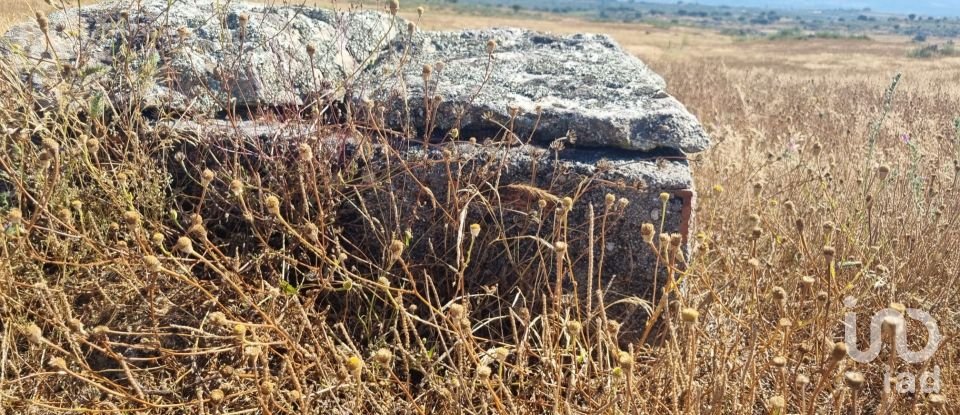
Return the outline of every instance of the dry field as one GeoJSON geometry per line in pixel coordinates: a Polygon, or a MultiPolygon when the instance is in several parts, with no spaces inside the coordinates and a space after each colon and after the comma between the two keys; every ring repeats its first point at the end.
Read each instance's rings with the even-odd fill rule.
{"type": "MultiPolygon", "coordinates": [[[[130,250],[152,244],[145,232],[117,242],[128,227],[163,224],[168,207],[160,196],[137,217],[121,214],[131,208],[121,199],[100,203],[83,201],[83,209],[124,224],[83,222],[90,234],[80,245],[83,255],[58,262],[59,278],[46,282],[40,258],[56,257],[57,225],[39,226],[34,235],[3,235],[0,274],[0,413],[61,413],[84,407],[105,413],[148,411],[158,413],[316,413],[308,407],[324,408],[326,413],[561,413],[950,414],[960,412],[960,347],[957,342],[960,295],[960,58],[920,60],[906,57],[912,46],[907,39],[772,41],[742,41],[694,28],[663,28],[551,18],[534,19],[472,16],[427,9],[420,26],[431,29],[518,26],[561,33],[608,32],[665,78],[671,91],[698,116],[714,137],[715,147],[692,160],[699,192],[697,252],[682,274],[684,288],[663,318],[664,341],[620,350],[613,331],[595,321],[575,321],[568,315],[546,315],[532,322],[514,313],[502,316],[531,335],[501,343],[462,329],[486,324],[470,316],[471,305],[444,306],[425,299],[419,307],[437,307],[436,313],[407,313],[408,294],[372,278],[339,285],[341,309],[310,309],[327,298],[280,296],[268,284],[230,274],[232,253],[220,253],[204,235],[185,261],[163,249],[163,267],[130,250]],[[926,311],[944,338],[932,356],[910,364],[895,352],[889,326],[904,327],[903,320],[886,319],[878,357],[859,363],[844,342],[845,320],[858,315],[859,349],[866,349],[871,315],[885,309],[926,311]],[[196,317],[215,309],[184,284],[233,295],[232,304],[257,304],[256,314],[216,315],[209,329],[184,317],[193,337],[181,344],[163,337],[174,331],[153,306],[121,305],[135,301],[176,303],[179,314],[196,317]],[[213,287],[184,271],[188,266],[223,275],[225,287],[213,287]],[[430,346],[407,335],[410,325],[433,327],[430,346]],[[82,327],[86,312],[99,315],[97,327],[82,327]],[[109,373],[94,372],[95,359],[108,361],[109,373]],[[335,322],[364,321],[362,332],[335,322]],[[101,272],[111,284],[91,282],[101,272]],[[144,267],[161,270],[144,279],[144,267]],[[112,350],[131,351],[125,358],[112,350]]],[[[103,136],[101,158],[65,167],[61,174],[79,174],[108,189],[132,176],[149,184],[159,173],[122,154],[118,139],[103,136]]],[[[41,210],[8,219],[44,224],[46,216],[71,215],[71,199],[83,196],[70,184],[35,184],[37,193],[68,208],[41,210]]],[[[49,158],[0,155],[0,173],[25,173],[24,186],[44,182],[31,176],[49,166],[49,158]]],[[[912,351],[921,349],[931,333],[908,312],[905,337],[912,351]]],[[[0,24],[30,15],[30,3],[12,0],[13,8],[0,11],[0,24]]],[[[0,102],[0,124],[24,117],[15,102],[0,102]]],[[[272,224],[255,230],[281,234],[294,231],[272,224]]],[[[90,143],[57,136],[62,148],[90,143]]],[[[6,136],[2,145],[41,147],[6,136]]],[[[182,232],[163,227],[169,247],[182,232]]],[[[228,168],[210,174],[230,185],[228,168]]],[[[404,7],[401,14],[415,19],[415,12],[404,7]]]]}

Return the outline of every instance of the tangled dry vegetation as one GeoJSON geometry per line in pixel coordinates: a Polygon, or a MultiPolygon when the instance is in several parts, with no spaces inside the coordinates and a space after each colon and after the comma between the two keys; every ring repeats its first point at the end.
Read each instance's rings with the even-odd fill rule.
{"type": "MultiPolygon", "coordinates": [[[[535,284],[524,286],[479,287],[469,281],[483,272],[470,265],[500,235],[495,222],[465,227],[455,221],[465,202],[454,197],[436,206],[450,218],[447,247],[464,251],[459,264],[409,264],[405,247],[421,230],[406,230],[396,217],[346,203],[371,194],[392,211],[404,210],[366,169],[362,157],[345,161],[310,136],[259,145],[209,134],[201,140],[154,129],[134,101],[83,111],[34,112],[35,99],[0,62],[0,172],[4,231],[0,239],[0,413],[422,413],[955,413],[958,382],[955,339],[960,271],[960,164],[960,92],[952,75],[906,68],[897,82],[888,74],[819,76],[808,72],[718,65],[708,57],[683,56],[652,62],[678,97],[696,111],[715,136],[715,147],[694,162],[699,191],[697,250],[691,262],[668,267],[683,288],[661,315],[662,335],[658,342],[624,344],[600,303],[589,313],[535,293],[553,293],[553,272],[572,257],[556,242],[522,258],[535,284]],[[946,336],[933,358],[919,365],[898,360],[887,337],[876,363],[858,363],[847,357],[843,321],[848,311],[860,314],[860,339],[867,339],[866,318],[885,307],[928,310],[946,336]],[[939,391],[906,393],[884,387],[885,373],[921,373],[938,369],[939,391]],[[378,253],[352,246],[357,231],[378,253]],[[857,307],[844,306],[846,296],[856,296],[857,307]],[[429,276],[411,270],[442,269],[429,276]]],[[[360,142],[385,139],[357,124],[330,124],[324,135],[363,133],[360,142]]],[[[598,211],[596,235],[617,224],[615,202],[598,211]]],[[[543,211],[544,220],[563,225],[564,202],[543,211]]],[[[913,350],[925,343],[923,327],[908,327],[913,350]]],[[[559,225],[543,240],[560,241],[565,229],[559,225]]],[[[670,240],[650,239],[654,250],[670,240]]],[[[451,187],[479,184],[468,178],[451,187]]]]}

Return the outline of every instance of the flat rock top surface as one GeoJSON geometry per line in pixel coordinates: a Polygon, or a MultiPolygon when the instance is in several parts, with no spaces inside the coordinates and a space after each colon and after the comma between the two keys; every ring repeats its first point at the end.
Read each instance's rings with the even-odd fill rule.
{"type": "Polygon", "coordinates": [[[38,65],[44,70],[29,76],[34,87],[52,94],[61,72],[56,62],[71,64],[82,79],[71,79],[93,91],[140,97],[145,106],[197,114],[215,115],[229,105],[263,108],[323,106],[333,99],[359,105],[371,101],[383,106],[381,114],[388,128],[434,136],[447,134],[454,127],[466,133],[504,134],[507,128],[520,139],[546,143],[559,139],[567,146],[613,148],[646,151],[667,148],[692,153],[708,149],[710,141],[699,122],[682,104],[665,92],[664,80],[604,35],[557,36],[516,29],[495,29],[455,32],[410,31],[406,20],[375,12],[341,12],[293,6],[273,7],[233,2],[226,5],[208,0],[140,0],[117,0],[52,14],[49,20],[49,43],[35,21],[12,28],[0,43],[0,54],[23,70],[38,65]],[[139,83],[129,86],[116,81],[117,67],[129,67],[143,75],[139,83]],[[430,66],[429,76],[424,76],[424,66],[430,66]]]}

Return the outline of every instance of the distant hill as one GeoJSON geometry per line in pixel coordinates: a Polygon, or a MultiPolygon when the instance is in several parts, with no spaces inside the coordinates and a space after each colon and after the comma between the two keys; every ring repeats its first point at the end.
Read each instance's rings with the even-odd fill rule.
{"type": "MultiPolygon", "coordinates": [[[[751,7],[781,9],[863,9],[868,8],[875,12],[884,12],[902,14],[915,14],[925,16],[960,16],[960,1],[948,0],[910,1],[906,0],[697,0],[683,2],[707,5],[725,5],[735,7],[751,7]]],[[[651,2],[676,4],[678,1],[654,0],[646,0],[651,2]]]]}

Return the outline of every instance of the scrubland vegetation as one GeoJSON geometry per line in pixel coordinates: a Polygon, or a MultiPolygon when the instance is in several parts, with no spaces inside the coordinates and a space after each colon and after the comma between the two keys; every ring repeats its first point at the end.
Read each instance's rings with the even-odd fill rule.
{"type": "MultiPolygon", "coordinates": [[[[484,272],[470,264],[498,239],[496,225],[473,226],[457,222],[463,199],[439,200],[437,208],[450,216],[448,248],[463,253],[440,274],[415,273],[426,264],[408,263],[407,240],[426,230],[407,230],[390,215],[354,206],[353,223],[340,223],[341,202],[372,194],[393,210],[405,209],[364,170],[362,158],[337,165],[337,156],[310,136],[260,146],[207,134],[202,141],[152,128],[136,103],[93,111],[88,101],[80,115],[66,106],[45,114],[34,111],[35,99],[0,62],[0,210],[3,214],[0,263],[0,413],[567,413],[947,414],[958,412],[957,322],[960,303],[960,81],[955,58],[911,60],[909,39],[742,41],[705,31],[556,19],[534,21],[427,14],[423,27],[527,26],[543,30],[609,32],[666,78],[670,91],[699,116],[714,138],[714,148],[692,159],[697,184],[696,247],[688,262],[667,247],[670,239],[651,238],[649,249],[667,253],[673,301],[662,313],[656,341],[625,344],[600,303],[583,312],[566,299],[539,301],[554,288],[550,270],[570,259],[564,245],[545,243],[539,252],[519,259],[533,279],[521,299],[513,286],[478,287],[468,281],[484,272]],[[871,315],[887,308],[924,310],[934,317],[944,340],[930,359],[911,365],[896,355],[888,320],[879,356],[868,364],[854,361],[843,338],[848,312],[859,315],[859,349],[866,349],[871,315]],[[900,373],[937,373],[939,384],[907,387],[888,382],[900,373]],[[344,243],[348,230],[367,233],[364,242],[380,248],[376,256],[344,243]]],[[[382,135],[362,125],[330,125],[321,131],[377,142],[382,135]]],[[[596,237],[617,223],[615,202],[597,209],[596,237]]],[[[543,209],[544,218],[561,224],[566,196],[539,189],[558,209],[543,209]]],[[[909,349],[918,350],[928,341],[923,326],[907,318],[909,349]]],[[[484,207],[496,212],[497,200],[484,200],[484,207]]],[[[550,242],[558,235],[535,235],[550,242]]]]}

